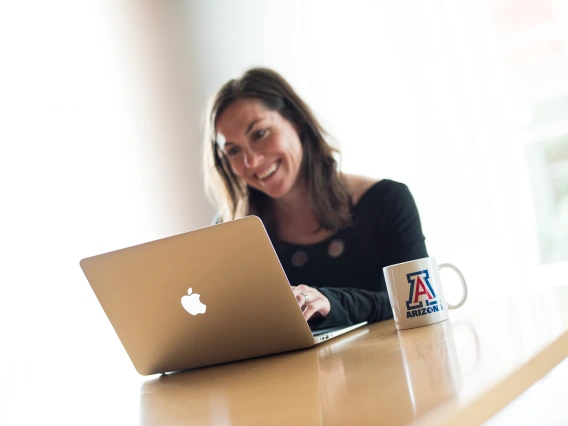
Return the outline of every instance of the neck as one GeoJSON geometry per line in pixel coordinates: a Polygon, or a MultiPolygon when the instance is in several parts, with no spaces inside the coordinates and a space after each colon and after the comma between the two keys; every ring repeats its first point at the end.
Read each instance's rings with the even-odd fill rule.
{"type": "Polygon", "coordinates": [[[308,190],[305,182],[301,182],[289,193],[285,196],[281,198],[273,200],[273,209],[274,217],[280,229],[292,226],[302,229],[314,231],[319,228],[319,223],[312,210],[309,204],[308,197],[308,190]]]}
{"type": "Polygon", "coordinates": [[[274,212],[277,218],[287,218],[303,216],[312,212],[309,206],[307,189],[303,188],[297,188],[282,198],[273,200],[274,212]]]}

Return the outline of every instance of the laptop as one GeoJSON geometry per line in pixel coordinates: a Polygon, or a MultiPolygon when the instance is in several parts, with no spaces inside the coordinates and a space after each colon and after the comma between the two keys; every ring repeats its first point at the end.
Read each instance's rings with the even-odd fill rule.
{"type": "Polygon", "coordinates": [[[241,219],[82,259],[80,266],[134,366],[140,375],[147,375],[177,371],[251,358],[310,347],[365,325],[366,321],[352,326],[311,331],[303,315],[261,220],[255,216],[249,216],[241,219]]]}

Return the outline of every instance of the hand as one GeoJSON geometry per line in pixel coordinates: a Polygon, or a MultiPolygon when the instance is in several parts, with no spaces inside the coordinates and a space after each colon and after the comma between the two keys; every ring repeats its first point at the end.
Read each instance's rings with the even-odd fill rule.
{"type": "Polygon", "coordinates": [[[312,318],[319,316],[327,317],[331,309],[330,303],[327,297],[326,297],[319,291],[311,287],[302,284],[298,286],[292,286],[293,292],[299,305],[302,309],[303,314],[306,321],[312,318]],[[306,298],[302,293],[308,294],[308,302],[306,305],[306,298]]]}

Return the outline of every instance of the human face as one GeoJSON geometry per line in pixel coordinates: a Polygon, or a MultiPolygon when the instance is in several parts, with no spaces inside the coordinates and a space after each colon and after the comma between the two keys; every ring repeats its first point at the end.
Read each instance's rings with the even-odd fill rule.
{"type": "Polygon", "coordinates": [[[218,118],[216,127],[217,133],[217,142],[227,157],[234,174],[244,180],[248,185],[263,192],[272,198],[277,199],[284,197],[299,185],[299,178],[303,154],[302,147],[298,133],[294,125],[284,118],[277,112],[267,108],[259,101],[248,99],[239,99],[230,104],[218,118]]]}

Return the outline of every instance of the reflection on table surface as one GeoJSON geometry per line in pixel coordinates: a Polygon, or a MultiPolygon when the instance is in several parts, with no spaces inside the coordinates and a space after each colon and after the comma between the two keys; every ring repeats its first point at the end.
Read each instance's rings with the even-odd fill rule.
{"type": "Polygon", "coordinates": [[[148,425],[168,423],[183,423],[189,420],[191,424],[207,424],[238,425],[261,424],[268,419],[283,419],[294,424],[320,424],[319,375],[319,359],[316,351],[300,351],[269,357],[206,368],[189,372],[173,373],[143,383],[141,387],[141,424],[148,425]]]}
{"type": "Polygon", "coordinates": [[[397,331],[392,320],[370,325],[311,348],[299,351],[160,376],[139,377],[123,352],[92,351],[93,345],[84,349],[72,338],[62,338],[39,353],[31,346],[21,354],[27,365],[0,380],[0,424],[122,424],[162,425],[173,424],[211,425],[368,425],[481,424],[491,418],[563,361],[568,356],[568,286],[523,293],[505,300],[488,300],[478,304],[470,304],[450,313],[450,320],[417,329],[397,331]]]}

